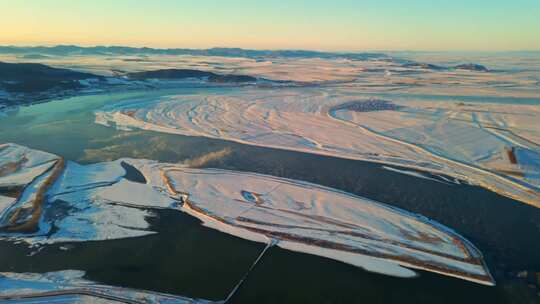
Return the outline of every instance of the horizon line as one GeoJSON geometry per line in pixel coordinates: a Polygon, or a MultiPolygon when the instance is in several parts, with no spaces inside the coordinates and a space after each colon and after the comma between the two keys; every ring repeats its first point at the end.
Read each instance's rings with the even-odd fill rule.
{"type": "Polygon", "coordinates": [[[422,53],[508,53],[529,52],[531,53],[540,52],[540,49],[505,50],[435,50],[421,49],[417,50],[409,49],[374,49],[352,50],[336,50],[307,48],[250,48],[226,46],[198,47],[163,47],[141,46],[114,44],[97,44],[91,45],[69,44],[33,44],[28,45],[6,44],[0,44],[0,47],[25,48],[37,48],[42,47],[46,48],[63,47],[94,48],[102,47],[109,48],[118,47],[123,48],[163,50],[200,50],[223,49],[234,49],[260,51],[308,51],[326,53],[386,53],[399,52],[422,53]]]}

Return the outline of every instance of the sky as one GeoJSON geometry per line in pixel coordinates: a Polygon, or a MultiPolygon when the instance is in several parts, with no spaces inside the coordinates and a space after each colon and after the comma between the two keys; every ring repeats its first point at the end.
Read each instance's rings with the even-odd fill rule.
{"type": "Polygon", "coordinates": [[[152,1],[116,0],[0,0],[0,45],[44,45],[73,44],[86,46],[105,45],[143,46],[161,48],[188,48],[237,47],[259,49],[306,49],[340,51],[383,50],[480,51],[540,50],[540,0],[287,0],[213,0],[156,0],[152,1]]]}

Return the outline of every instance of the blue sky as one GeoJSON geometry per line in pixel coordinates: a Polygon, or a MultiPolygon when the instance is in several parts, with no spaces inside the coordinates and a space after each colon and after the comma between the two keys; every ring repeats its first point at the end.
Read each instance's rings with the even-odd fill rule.
{"type": "Polygon", "coordinates": [[[120,45],[161,47],[184,47],[201,48],[217,46],[274,49],[286,48],[336,50],[540,50],[540,0],[515,0],[511,1],[463,0],[442,1],[434,0],[385,0],[329,1],[315,0],[263,1],[225,0],[219,1],[203,0],[193,1],[167,0],[145,1],[123,0],[28,0],[22,1],[0,0],[0,29],[0,44],[33,45],[41,44],[120,45]]]}

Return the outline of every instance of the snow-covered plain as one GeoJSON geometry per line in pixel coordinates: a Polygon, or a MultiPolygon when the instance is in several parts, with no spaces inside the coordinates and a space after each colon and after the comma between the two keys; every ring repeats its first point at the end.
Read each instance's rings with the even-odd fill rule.
{"type": "Polygon", "coordinates": [[[42,199],[44,189],[48,181],[52,178],[56,168],[60,166],[60,158],[52,154],[33,150],[23,147],[6,144],[0,144],[0,228],[17,228],[23,226],[40,212],[39,206],[34,206],[34,201],[42,199]]]}
{"type": "MultiPolygon", "coordinates": [[[[86,165],[68,162],[47,191],[47,200],[40,206],[43,210],[36,231],[26,234],[7,231],[0,233],[1,238],[23,241],[35,245],[72,241],[102,240],[141,236],[154,233],[147,221],[155,208],[168,208],[182,211],[200,219],[207,226],[245,239],[279,246],[286,249],[318,255],[358,266],[370,271],[401,277],[410,277],[416,275],[410,268],[422,269],[489,285],[494,283],[478,249],[455,232],[429,219],[384,204],[336,190],[304,182],[251,173],[211,169],[193,169],[185,165],[161,163],[149,160],[121,159],[116,161],[86,165]],[[138,173],[145,178],[133,179],[126,168],[138,173]]],[[[26,147],[9,144],[6,149],[17,151],[29,151],[26,147]]],[[[11,153],[15,163],[23,153],[11,153]]],[[[36,190],[28,187],[20,196],[36,190]]],[[[9,174],[3,178],[9,181],[9,174]]]]}
{"type": "Polygon", "coordinates": [[[18,299],[30,303],[34,301],[41,303],[51,303],[55,302],[66,303],[162,303],[195,304],[213,303],[213,302],[200,299],[194,299],[178,296],[146,291],[103,285],[84,279],[85,272],[76,270],[65,270],[45,273],[24,273],[0,272],[0,300],[18,299]]]}
{"type": "MultiPolygon", "coordinates": [[[[540,109],[530,101],[540,97],[540,67],[535,57],[527,59],[487,56],[472,59],[489,67],[489,71],[458,69],[452,67],[470,61],[471,57],[434,61],[431,55],[417,55],[417,63],[391,56],[370,57],[366,59],[269,57],[262,58],[178,55],[113,55],[25,56],[0,54],[0,62],[36,62],[107,76],[103,89],[93,82],[83,81],[81,94],[94,94],[111,90],[145,90],[149,88],[213,87],[199,80],[127,80],[126,73],[176,68],[255,76],[259,81],[234,90],[211,90],[193,95],[169,96],[146,100],[139,99],[110,105],[96,112],[96,123],[125,130],[142,129],[175,134],[206,137],[256,145],[380,163],[387,170],[452,185],[463,182],[478,185],[540,208],[540,109]],[[465,102],[452,102],[448,96],[460,97],[465,102]],[[431,60],[439,66],[422,64],[431,60]],[[497,104],[501,98],[512,101],[497,104]]],[[[0,238],[28,244],[37,250],[50,243],[116,239],[155,234],[149,220],[158,208],[174,209],[199,218],[206,226],[243,238],[290,250],[323,256],[379,273],[402,277],[415,276],[413,269],[422,269],[489,285],[494,283],[478,249],[455,232],[428,219],[367,199],[309,183],[244,172],[189,168],[189,164],[169,164],[146,160],[126,159],[88,165],[65,161],[61,157],[15,145],[0,145],[0,238]],[[144,181],[129,178],[128,166],[144,175],[144,181]]],[[[94,302],[106,293],[125,300],[170,301],[169,296],[103,286],[82,279],[83,272],[66,271],[57,273],[31,274],[4,273],[0,275],[1,296],[49,292],[67,296],[82,291],[94,302]]],[[[191,299],[176,297],[171,301],[192,303],[191,299]]],[[[7,115],[8,107],[0,108],[0,115],[7,115]]],[[[0,101],[10,95],[0,90],[0,101]]],[[[44,96],[54,98],[70,95],[44,96]]]]}
{"type": "Polygon", "coordinates": [[[449,54],[447,58],[439,58],[435,55],[418,57],[411,54],[396,54],[373,56],[360,60],[342,58],[286,57],[273,56],[256,58],[240,57],[181,55],[121,55],[117,54],[103,55],[85,55],[81,54],[60,56],[47,56],[35,58],[6,53],[0,55],[0,61],[11,62],[29,62],[46,64],[55,67],[72,69],[110,77],[107,81],[115,81],[119,84],[126,84],[123,78],[119,77],[126,73],[164,69],[192,69],[214,72],[220,74],[242,74],[275,81],[287,81],[305,85],[343,85],[361,92],[392,92],[396,91],[413,94],[492,96],[504,96],[537,98],[540,91],[538,84],[540,66],[536,57],[524,57],[501,54],[490,54],[486,56],[470,54],[464,57],[458,57],[454,54],[449,54]],[[451,68],[461,63],[466,63],[473,61],[486,65],[491,71],[474,71],[451,68]],[[410,61],[402,58],[410,58],[417,60],[418,65],[407,65],[410,61]],[[430,68],[421,63],[435,63],[437,68],[430,68]]]}
{"type": "Polygon", "coordinates": [[[214,138],[254,145],[306,152],[352,159],[365,160],[416,168],[436,173],[441,173],[482,186],[540,208],[540,182],[535,164],[540,158],[540,124],[536,123],[540,118],[540,109],[534,105],[483,104],[400,100],[393,103],[375,99],[361,98],[340,88],[322,89],[243,90],[226,94],[212,94],[167,96],[160,99],[134,103],[126,102],[107,107],[96,112],[96,123],[127,130],[136,128],[176,134],[214,138]],[[526,158],[511,150],[517,148],[527,151],[526,158]],[[518,159],[514,161],[512,154],[516,154],[518,159]]]}

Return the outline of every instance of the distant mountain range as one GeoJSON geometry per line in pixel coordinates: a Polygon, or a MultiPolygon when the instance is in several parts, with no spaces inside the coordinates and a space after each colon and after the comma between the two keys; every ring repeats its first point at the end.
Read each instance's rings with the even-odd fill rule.
{"type": "MultiPolygon", "coordinates": [[[[17,46],[0,46],[0,54],[11,54],[18,55],[22,58],[31,60],[36,59],[46,59],[51,56],[71,56],[75,55],[114,56],[133,56],[156,55],[182,55],[205,56],[238,57],[265,60],[269,58],[311,58],[334,59],[367,60],[372,60],[376,59],[381,60],[391,61],[409,68],[417,68],[433,70],[445,70],[450,68],[484,72],[489,71],[489,69],[481,65],[470,63],[463,64],[452,67],[448,67],[425,63],[421,63],[392,56],[384,53],[376,52],[359,52],[355,53],[329,52],[305,50],[256,50],[237,48],[219,48],[199,49],[177,48],[168,48],[164,49],[143,47],[139,48],[134,47],[116,46],[102,46],[84,47],[73,45],[60,45],[56,46],[33,46],[29,47],[17,46]]],[[[124,59],[128,61],[143,61],[143,59],[124,59]]]]}
{"type": "Polygon", "coordinates": [[[0,54],[19,54],[29,56],[42,56],[46,55],[55,56],[78,55],[185,55],[208,56],[238,57],[253,58],[283,57],[290,58],[339,58],[357,60],[365,60],[379,58],[391,58],[387,55],[382,53],[361,52],[357,53],[326,52],[303,50],[253,50],[237,48],[221,48],[199,49],[175,48],[161,49],[144,47],[140,48],[119,46],[102,46],[84,47],[72,45],[59,45],[50,47],[42,46],[31,47],[9,46],[0,46],[0,54]]]}

